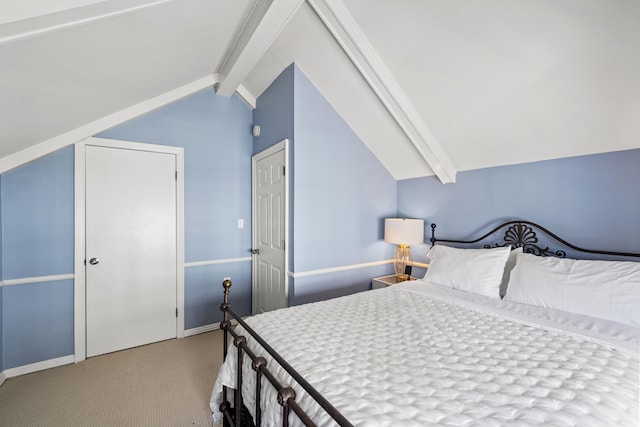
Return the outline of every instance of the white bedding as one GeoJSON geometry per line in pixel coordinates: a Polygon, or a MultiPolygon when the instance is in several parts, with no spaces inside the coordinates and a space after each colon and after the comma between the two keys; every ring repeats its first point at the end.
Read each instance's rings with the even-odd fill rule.
{"type": "MultiPolygon", "coordinates": [[[[245,320],[347,418],[355,425],[419,426],[432,425],[456,426],[539,425],[564,426],[638,426],[639,384],[639,330],[626,325],[488,298],[417,281],[322,302],[293,307],[252,317],[245,320]],[[285,330],[297,331],[293,338],[285,338],[285,330]]],[[[235,347],[221,368],[212,393],[211,406],[216,420],[222,384],[235,387],[235,347]]],[[[319,425],[333,425],[332,420],[295,384],[299,403],[319,425]]],[[[279,423],[280,409],[277,405],[263,406],[264,426],[279,423]]],[[[247,366],[244,373],[244,388],[253,391],[256,374],[247,366]]],[[[286,384],[295,383],[268,358],[270,370],[286,384]]],[[[269,384],[263,390],[265,401],[275,402],[275,394],[269,384]]],[[[253,412],[253,392],[245,392],[245,405],[253,412]]],[[[294,414],[289,417],[293,425],[300,425],[294,414]]]]}

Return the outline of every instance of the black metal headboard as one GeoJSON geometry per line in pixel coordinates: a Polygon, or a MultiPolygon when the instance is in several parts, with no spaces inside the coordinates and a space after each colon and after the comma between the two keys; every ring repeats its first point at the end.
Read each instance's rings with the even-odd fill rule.
{"type": "Polygon", "coordinates": [[[575,251],[593,254],[621,257],[640,257],[640,253],[595,250],[582,248],[570,243],[543,227],[533,222],[522,220],[514,220],[503,223],[477,239],[471,240],[456,240],[440,239],[435,237],[436,224],[431,224],[431,236],[430,241],[433,246],[436,242],[440,242],[460,244],[472,244],[480,242],[494,235],[498,238],[502,237],[502,240],[497,242],[484,244],[483,248],[502,247],[510,246],[513,248],[522,247],[524,252],[541,256],[553,256],[562,258],[566,257],[566,253],[564,249],[551,249],[547,246],[541,244],[537,233],[542,232],[558,243],[575,251]]]}

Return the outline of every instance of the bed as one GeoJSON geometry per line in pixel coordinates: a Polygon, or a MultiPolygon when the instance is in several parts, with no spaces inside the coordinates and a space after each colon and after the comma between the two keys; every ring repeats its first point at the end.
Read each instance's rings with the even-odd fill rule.
{"type": "Polygon", "coordinates": [[[405,426],[592,425],[639,426],[640,263],[625,261],[638,258],[640,254],[578,248],[542,227],[527,221],[509,221],[474,240],[438,240],[432,224],[430,266],[425,278],[331,300],[287,308],[242,319],[235,315],[229,303],[230,282],[225,282],[224,319],[220,327],[233,338],[233,345],[225,346],[225,358],[212,392],[211,405],[215,424],[223,421],[229,425],[401,425],[405,426]],[[610,257],[608,261],[566,259],[566,250],[581,252],[589,256],[610,257]],[[548,238],[563,247],[557,250],[542,243],[548,238]],[[481,249],[463,249],[450,246],[480,245],[481,249]],[[230,317],[240,324],[233,329],[230,317]]]}

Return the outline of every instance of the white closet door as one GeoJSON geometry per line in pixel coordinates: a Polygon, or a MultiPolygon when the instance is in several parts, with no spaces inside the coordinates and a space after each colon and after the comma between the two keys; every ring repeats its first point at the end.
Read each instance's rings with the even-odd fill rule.
{"type": "Polygon", "coordinates": [[[176,291],[177,287],[176,264],[177,239],[176,208],[176,156],[171,154],[92,146],[86,146],[86,264],[87,356],[93,356],[176,337],[176,291]]]}
{"type": "Polygon", "coordinates": [[[254,253],[254,278],[255,282],[254,287],[254,314],[260,313],[286,307],[288,304],[285,286],[285,189],[285,150],[283,149],[266,157],[258,159],[255,164],[254,189],[253,199],[254,207],[254,253]]]}

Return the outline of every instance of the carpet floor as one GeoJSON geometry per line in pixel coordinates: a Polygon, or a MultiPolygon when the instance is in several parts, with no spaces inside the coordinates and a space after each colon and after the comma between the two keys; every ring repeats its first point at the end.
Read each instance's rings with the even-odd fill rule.
{"type": "Polygon", "coordinates": [[[0,388],[0,426],[20,427],[63,426],[211,426],[210,395],[222,358],[222,332],[218,330],[181,339],[170,340],[91,358],[77,364],[67,365],[9,379],[0,388]]]}

